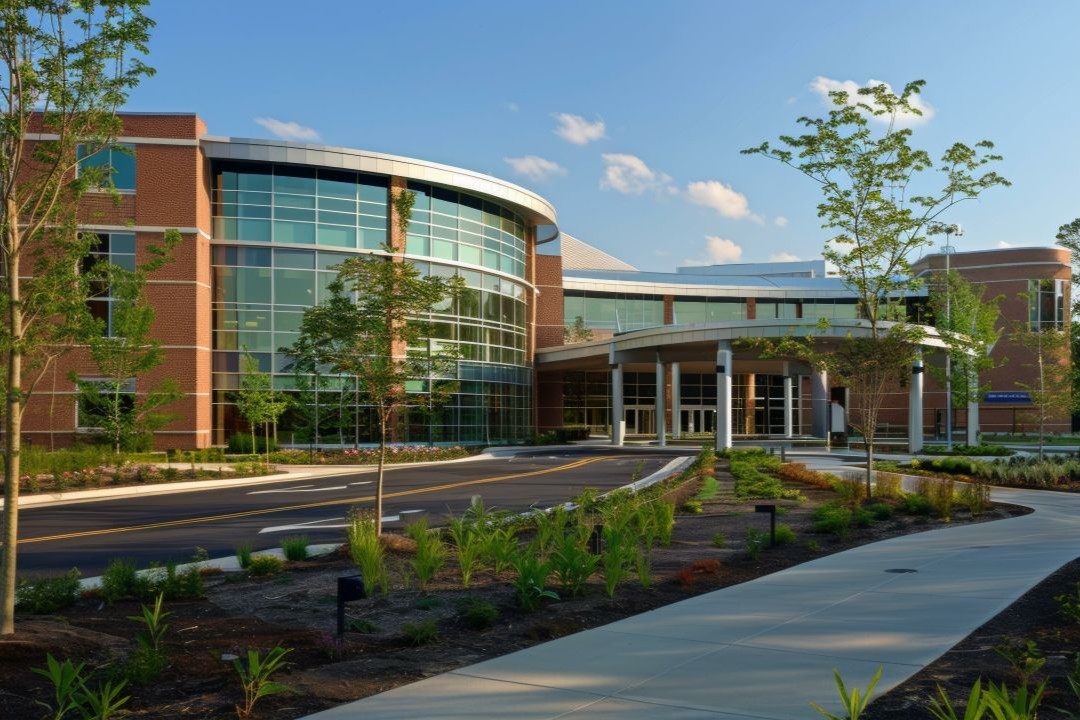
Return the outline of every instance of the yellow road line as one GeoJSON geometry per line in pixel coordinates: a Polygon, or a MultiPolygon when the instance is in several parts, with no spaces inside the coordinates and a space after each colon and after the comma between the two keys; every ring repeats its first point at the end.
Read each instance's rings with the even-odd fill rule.
{"type": "MultiPolygon", "coordinates": [[[[374,494],[360,497],[324,501],[288,506],[256,509],[224,514],[166,521],[131,526],[83,531],[31,538],[20,539],[17,544],[24,544],[77,538],[195,524],[298,510],[339,505],[347,505],[374,500],[374,494]]],[[[569,470],[600,461],[612,459],[619,456],[599,456],[576,461],[562,466],[521,473],[458,482],[399,491],[384,494],[384,499],[420,494],[463,487],[542,475],[569,470]]]]}

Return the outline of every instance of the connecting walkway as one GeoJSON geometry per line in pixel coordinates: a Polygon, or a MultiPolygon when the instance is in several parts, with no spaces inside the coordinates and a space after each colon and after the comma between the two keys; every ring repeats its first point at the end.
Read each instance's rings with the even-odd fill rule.
{"type": "Polygon", "coordinates": [[[1034,507],[1035,513],[1005,520],[925,532],[875,543],[829,556],[784,571],[428,679],[310,716],[310,720],[480,718],[596,720],[687,720],[699,718],[800,719],[815,717],[811,701],[839,714],[831,673],[838,668],[848,685],[865,686],[879,665],[885,669],[876,693],[882,693],[907,679],[1080,553],[1080,495],[1005,489],[995,491],[994,499],[1034,507]]]}

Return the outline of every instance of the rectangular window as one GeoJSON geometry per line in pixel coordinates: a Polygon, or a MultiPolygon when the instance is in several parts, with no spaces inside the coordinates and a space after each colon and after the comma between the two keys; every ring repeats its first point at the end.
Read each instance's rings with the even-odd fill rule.
{"type": "Polygon", "coordinates": [[[1039,332],[1046,330],[1064,330],[1065,316],[1065,280],[1043,279],[1041,280],[1028,280],[1029,310],[1030,327],[1032,331],[1039,332]]]}
{"type": "Polygon", "coordinates": [[[98,148],[85,144],[77,145],[78,173],[81,174],[91,169],[100,175],[96,182],[100,188],[113,188],[122,192],[135,192],[136,186],[135,145],[127,143],[116,143],[108,147],[98,148]]]}

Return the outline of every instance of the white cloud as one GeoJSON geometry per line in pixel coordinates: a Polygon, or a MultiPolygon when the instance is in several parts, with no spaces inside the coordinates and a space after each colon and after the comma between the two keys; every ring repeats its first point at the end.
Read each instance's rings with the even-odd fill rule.
{"type": "Polygon", "coordinates": [[[647,191],[654,191],[660,193],[673,194],[677,192],[669,175],[651,168],[642,160],[636,156],[627,154],[602,154],[605,165],[604,175],[600,183],[601,189],[609,189],[625,194],[640,195],[647,191]]]}
{"type": "Polygon", "coordinates": [[[777,216],[773,221],[774,225],[778,227],[783,228],[787,227],[788,223],[788,219],[783,216],[777,216]]]}
{"type": "Polygon", "coordinates": [[[1007,242],[1002,240],[1003,241],[998,241],[997,247],[1000,249],[1003,249],[1015,247],[1013,244],[1007,242]]]}
{"type": "Polygon", "coordinates": [[[517,102],[508,102],[506,108],[511,112],[517,112],[521,109],[517,102]]]}
{"type": "Polygon", "coordinates": [[[710,207],[723,217],[734,219],[749,219],[758,223],[764,222],[761,217],[751,212],[746,196],[736,191],[731,187],[715,180],[690,182],[687,187],[687,197],[690,202],[710,207]]]}
{"type": "Polygon", "coordinates": [[[770,256],[769,262],[792,262],[801,260],[798,256],[785,251],[781,251],[770,256]]]}
{"type": "Polygon", "coordinates": [[[526,177],[534,181],[542,181],[554,175],[565,175],[568,171],[557,163],[535,155],[529,155],[517,158],[503,158],[509,164],[515,173],[526,177]]]}
{"type": "Polygon", "coordinates": [[[605,124],[601,119],[591,123],[581,116],[565,113],[555,113],[551,115],[558,121],[558,125],[553,132],[569,142],[579,145],[584,145],[605,137],[605,124]]]}
{"type": "Polygon", "coordinates": [[[280,120],[268,117],[257,117],[254,121],[263,127],[277,138],[287,140],[299,140],[316,141],[320,139],[319,133],[312,128],[301,125],[295,122],[280,120]]]}
{"type": "MultiPolygon", "coordinates": [[[[845,90],[848,94],[848,103],[854,105],[861,101],[876,109],[876,105],[870,101],[871,97],[858,95],[859,84],[851,80],[841,81],[818,75],[810,84],[810,89],[817,93],[830,104],[829,92],[845,90]]],[[[897,123],[910,125],[928,121],[935,113],[934,109],[922,99],[921,95],[912,95],[909,99],[910,106],[922,112],[921,116],[911,112],[902,112],[897,115],[897,123]]],[[[892,87],[886,82],[871,79],[867,83],[867,87],[881,85],[893,93],[892,87]]],[[[882,122],[890,122],[889,115],[876,115],[872,118],[882,122]]]]}
{"type": "Polygon", "coordinates": [[[686,259],[683,264],[687,266],[702,266],[737,262],[741,259],[743,251],[742,247],[733,241],[716,236],[706,236],[705,259],[686,259]]]}

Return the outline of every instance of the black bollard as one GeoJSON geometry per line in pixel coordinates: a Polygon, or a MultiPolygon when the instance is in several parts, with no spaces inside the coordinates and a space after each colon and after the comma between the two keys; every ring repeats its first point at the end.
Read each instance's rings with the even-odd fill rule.
{"type": "Polygon", "coordinates": [[[345,633],[345,603],[366,598],[366,593],[362,574],[350,575],[337,578],[337,634],[340,638],[345,633]]]}

